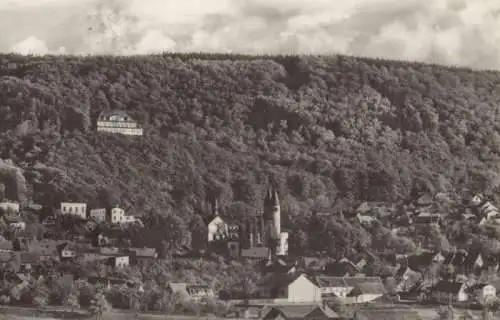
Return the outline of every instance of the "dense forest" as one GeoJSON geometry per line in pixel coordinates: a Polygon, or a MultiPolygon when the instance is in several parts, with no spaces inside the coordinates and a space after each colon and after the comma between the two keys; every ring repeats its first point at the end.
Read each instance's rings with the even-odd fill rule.
{"type": "Polygon", "coordinates": [[[0,159],[0,197],[57,207],[61,201],[85,201],[92,207],[116,204],[146,217],[149,243],[181,242],[195,215],[207,215],[207,198],[218,197],[222,213],[240,221],[261,210],[264,193],[271,181],[279,185],[285,226],[292,230],[291,246],[306,251],[322,250],[333,251],[343,248],[393,247],[395,241],[409,250],[413,249],[412,239],[387,239],[376,235],[382,230],[370,233],[342,219],[364,201],[404,202],[424,193],[445,193],[458,203],[472,192],[482,192],[493,201],[499,201],[500,133],[500,72],[448,68],[443,66],[339,56],[252,56],[193,54],[165,54],[139,57],[0,56],[0,159]],[[102,110],[123,109],[144,126],[145,134],[141,138],[95,132],[96,119],[102,110]]]}

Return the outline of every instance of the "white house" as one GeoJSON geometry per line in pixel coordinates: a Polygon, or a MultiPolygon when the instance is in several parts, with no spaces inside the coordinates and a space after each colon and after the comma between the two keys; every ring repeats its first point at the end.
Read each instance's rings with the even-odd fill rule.
{"type": "Polygon", "coordinates": [[[94,219],[98,222],[105,222],[106,220],[106,209],[102,208],[98,209],[94,209],[90,210],[90,217],[94,219]]]}
{"type": "Polygon", "coordinates": [[[136,222],[138,221],[138,218],[133,215],[132,215],[125,213],[124,209],[117,207],[115,207],[111,209],[111,223],[114,224],[124,224],[136,222]]]}
{"type": "Polygon", "coordinates": [[[121,134],[135,136],[143,136],[143,130],[126,112],[119,110],[115,110],[108,112],[104,112],[100,114],[97,123],[97,131],[100,132],[118,133],[121,134]]]}
{"type": "Polygon", "coordinates": [[[229,233],[229,227],[227,223],[218,215],[216,215],[208,224],[208,241],[209,243],[213,241],[226,239],[229,233]]]}
{"type": "Polygon", "coordinates": [[[19,203],[6,201],[7,202],[0,202],[0,209],[2,209],[4,211],[12,213],[19,213],[20,209],[20,205],[19,203]]]}
{"type": "Polygon", "coordinates": [[[112,262],[115,268],[121,268],[129,266],[129,256],[123,255],[125,256],[116,256],[112,258],[112,262]]]}
{"type": "Polygon", "coordinates": [[[286,297],[287,301],[295,303],[310,302],[321,302],[321,291],[319,287],[304,274],[301,274],[285,286],[281,288],[283,294],[282,296],[286,297]]]}
{"type": "Polygon", "coordinates": [[[62,204],[61,202],[61,206],[60,210],[63,215],[75,215],[81,217],[82,219],[86,219],[87,215],[87,204],[85,203],[73,203],[63,202],[62,204]]]}

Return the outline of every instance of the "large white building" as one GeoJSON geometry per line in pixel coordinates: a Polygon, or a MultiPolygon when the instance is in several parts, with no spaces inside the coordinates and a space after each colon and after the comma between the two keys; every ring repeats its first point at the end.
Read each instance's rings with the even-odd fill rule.
{"type": "Polygon", "coordinates": [[[86,219],[87,215],[87,204],[85,203],[75,203],[63,202],[62,204],[61,202],[61,206],[60,210],[63,215],[75,215],[81,217],[82,219],[86,219]]]}
{"type": "Polygon", "coordinates": [[[119,110],[115,110],[111,111],[104,112],[100,114],[97,123],[97,132],[103,132],[116,133],[120,134],[136,136],[143,136],[143,130],[126,112],[119,110]]]}

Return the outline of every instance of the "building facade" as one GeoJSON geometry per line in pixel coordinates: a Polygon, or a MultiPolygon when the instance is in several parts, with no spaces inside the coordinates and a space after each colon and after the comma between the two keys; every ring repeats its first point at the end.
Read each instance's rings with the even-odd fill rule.
{"type": "Polygon", "coordinates": [[[81,217],[82,219],[86,219],[87,215],[87,204],[85,203],[72,203],[64,202],[60,204],[62,205],[61,206],[60,210],[63,215],[75,215],[81,217]]]}
{"type": "Polygon", "coordinates": [[[103,112],[99,117],[97,123],[97,132],[104,132],[115,133],[133,136],[143,136],[143,130],[126,112],[119,110],[115,110],[110,112],[103,112]]]}

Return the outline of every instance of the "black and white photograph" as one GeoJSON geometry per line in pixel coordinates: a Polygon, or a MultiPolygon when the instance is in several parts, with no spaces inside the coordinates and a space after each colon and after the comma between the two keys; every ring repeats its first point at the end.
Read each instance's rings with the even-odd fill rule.
{"type": "Polygon", "coordinates": [[[0,320],[401,320],[500,320],[500,0],[0,0],[0,320]]]}

